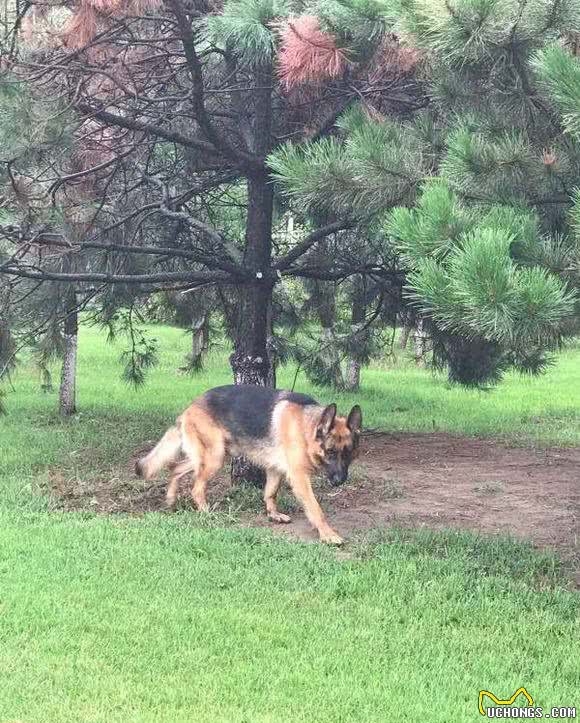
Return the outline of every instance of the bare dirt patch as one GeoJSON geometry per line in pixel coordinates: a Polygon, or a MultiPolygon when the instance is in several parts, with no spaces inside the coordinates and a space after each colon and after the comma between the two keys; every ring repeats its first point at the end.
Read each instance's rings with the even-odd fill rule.
{"type": "MultiPolygon", "coordinates": [[[[512,448],[491,440],[456,437],[446,434],[383,434],[366,437],[360,461],[352,467],[350,483],[335,489],[321,480],[316,486],[316,493],[333,526],[345,537],[356,531],[392,526],[467,529],[488,533],[502,533],[529,540],[540,546],[563,548],[567,557],[580,558],[580,448],[546,449],[512,448]]],[[[50,483],[62,506],[68,509],[88,509],[108,513],[120,512],[135,513],[164,509],[165,483],[145,483],[136,478],[129,467],[80,482],[76,474],[72,479],[62,471],[51,472],[50,483]]],[[[259,494],[254,495],[245,507],[233,496],[225,473],[211,485],[210,498],[213,507],[238,512],[246,525],[269,527],[280,534],[314,541],[315,536],[300,510],[291,508],[292,525],[271,524],[260,511],[259,494]]]]}

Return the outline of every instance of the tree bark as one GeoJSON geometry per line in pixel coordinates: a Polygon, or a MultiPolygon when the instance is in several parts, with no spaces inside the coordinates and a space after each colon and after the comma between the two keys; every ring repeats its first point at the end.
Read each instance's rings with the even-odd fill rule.
{"type": "MultiPolygon", "coordinates": [[[[269,333],[269,310],[272,300],[272,284],[268,281],[271,252],[272,189],[265,176],[263,179],[251,179],[248,183],[248,219],[246,235],[246,265],[251,268],[256,280],[253,285],[241,288],[234,351],[230,358],[235,385],[247,384],[263,386],[271,386],[274,381],[273,371],[267,342],[269,333]]],[[[265,473],[243,458],[235,458],[232,464],[232,483],[244,481],[262,486],[265,482],[265,473]]]]}
{"type": "Polygon", "coordinates": [[[320,357],[325,368],[329,373],[332,386],[336,389],[345,389],[345,383],[341,367],[341,360],[337,350],[332,326],[323,326],[321,332],[321,352],[320,357]]]}
{"type": "Polygon", "coordinates": [[[207,350],[209,341],[208,336],[208,318],[207,314],[203,313],[192,322],[192,346],[191,350],[192,356],[192,360],[195,360],[203,354],[207,350]]]}
{"type": "Polygon", "coordinates": [[[268,386],[268,380],[271,379],[270,362],[267,345],[269,333],[269,311],[272,301],[272,283],[270,279],[272,205],[272,188],[265,174],[263,178],[253,178],[248,181],[248,217],[246,231],[246,243],[245,264],[254,277],[254,283],[240,288],[239,295],[234,352],[230,358],[235,384],[252,384],[268,386]]]}
{"type": "Polygon", "coordinates": [[[267,386],[275,389],[277,385],[277,379],[276,374],[278,362],[274,340],[274,335],[272,305],[272,301],[270,300],[268,311],[267,327],[268,331],[266,344],[269,362],[269,368],[267,386]]]}
{"type": "Polygon", "coordinates": [[[335,389],[344,389],[344,380],[341,367],[341,359],[335,342],[334,329],[336,322],[336,288],[334,284],[327,282],[315,282],[317,298],[316,311],[321,327],[321,340],[319,358],[329,382],[335,389]]]}
{"type": "Polygon", "coordinates": [[[424,363],[424,358],[427,348],[428,335],[424,329],[424,320],[419,317],[414,334],[414,348],[415,364],[421,367],[424,363]]]}
{"type": "MultiPolygon", "coordinates": [[[[364,322],[366,310],[365,305],[365,288],[364,281],[361,276],[356,276],[353,281],[351,320],[351,333],[354,335],[364,322]]],[[[361,361],[354,353],[347,361],[345,377],[345,389],[352,391],[358,391],[360,384],[361,361]]],[[[360,338],[360,343],[363,344],[364,340],[360,338]]]]}
{"type": "Polygon", "coordinates": [[[67,291],[67,303],[69,311],[64,321],[64,353],[59,394],[59,413],[64,416],[72,416],[76,411],[76,381],[78,334],[78,313],[76,309],[76,296],[74,287],[72,284],[67,291]]]}
{"type": "MultiPolygon", "coordinates": [[[[273,192],[267,170],[250,172],[247,183],[247,196],[248,208],[246,220],[244,264],[251,272],[254,280],[252,284],[241,288],[238,310],[233,353],[230,359],[235,384],[246,384],[269,386],[275,381],[267,342],[270,331],[270,311],[273,287],[271,276],[273,192]]],[[[272,83],[272,65],[267,65],[257,70],[255,76],[256,89],[253,94],[253,152],[264,159],[271,147],[272,105],[271,93],[272,83]]],[[[232,482],[246,481],[261,485],[265,482],[264,472],[244,460],[235,458],[232,465],[232,482]]]]}
{"type": "Polygon", "coordinates": [[[361,366],[360,362],[352,358],[347,361],[345,377],[345,389],[351,391],[357,391],[360,386],[360,376],[361,366]]]}
{"type": "Polygon", "coordinates": [[[401,350],[405,350],[407,348],[408,342],[412,329],[412,327],[408,324],[404,324],[401,329],[400,339],[399,342],[399,346],[401,350]]]}

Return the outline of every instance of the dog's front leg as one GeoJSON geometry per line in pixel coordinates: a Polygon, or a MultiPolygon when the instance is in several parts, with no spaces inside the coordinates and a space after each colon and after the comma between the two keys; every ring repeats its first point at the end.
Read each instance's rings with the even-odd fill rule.
{"type": "Polygon", "coordinates": [[[309,476],[304,473],[295,473],[289,475],[289,482],[291,489],[303,508],[308,519],[318,532],[321,541],[326,543],[339,545],[343,543],[343,539],[330,527],[318,502],[313,492],[311,482],[309,476]]]}
{"type": "Polygon", "coordinates": [[[282,475],[276,471],[268,470],[266,484],[264,490],[264,500],[268,517],[273,521],[281,523],[290,523],[292,518],[278,511],[276,502],[276,498],[282,479],[282,475]]]}

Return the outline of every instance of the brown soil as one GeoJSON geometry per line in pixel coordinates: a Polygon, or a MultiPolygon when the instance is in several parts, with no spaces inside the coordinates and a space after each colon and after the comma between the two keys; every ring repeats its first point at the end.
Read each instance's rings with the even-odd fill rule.
{"type": "MultiPolygon", "coordinates": [[[[390,526],[469,529],[488,533],[502,533],[529,540],[540,546],[558,547],[570,558],[580,560],[580,448],[558,449],[511,448],[494,441],[457,437],[445,434],[382,434],[366,437],[360,459],[351,469],[351,479],[346,485],[334,489],[321,480],[316,486],[316,494],[332,525],[346,538],[357,531],[390,526]]],[[[51,474],[51,487],[66,509],[91,509],[102,512],[140,512],[164,509],[164,484],[142,483],[125,468],[107,478],[82,483],[77,479],[69,479],[61,472],[51,474]]],[[[290,511],[293,521],[289,526],[270,523],[261,512],[245,512],[241,515],[244,524],[271,528],[279,534],[314,541],[315,536],[300,510],[290,511]]],[[[230,490],[225,473],[211,485],[210,500],[216,509],[230,490]]]]}

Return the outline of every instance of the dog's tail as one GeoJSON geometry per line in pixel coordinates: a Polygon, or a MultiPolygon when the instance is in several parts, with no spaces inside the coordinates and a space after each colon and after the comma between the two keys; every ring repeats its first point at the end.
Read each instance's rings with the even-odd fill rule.
{"type": "Polygon", "coordinates": [[[138,476],[146,479],[150,479],[156,475],[160,470],[178,459],[182,452],[182,442],[180,429],[176,426],[169,429],[151,452],[144,457],[138,460],[135,465],[135,471],[138,476]]]}

